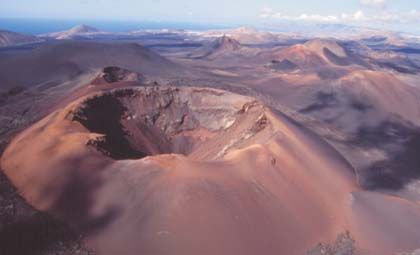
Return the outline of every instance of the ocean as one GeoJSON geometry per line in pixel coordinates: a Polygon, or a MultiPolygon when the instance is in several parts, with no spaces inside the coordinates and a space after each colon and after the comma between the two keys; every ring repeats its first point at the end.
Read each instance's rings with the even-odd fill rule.
{"type": "Polygon", "coordinates": [[[13,18],[0,18],[0,30],[8,30],[21,33],[36,35],[67,30],[75,26],[82,24],[94,27],[107,32],[124,32],[142,29],[161,29],[165,28],[170,29],[203,30],[212,29],[230,28],[228,26],[220,25],[212,25],[196,23],[170,22],[137,21],[117,21],[95,20],[68,20],[46,19],[13,18]]]}

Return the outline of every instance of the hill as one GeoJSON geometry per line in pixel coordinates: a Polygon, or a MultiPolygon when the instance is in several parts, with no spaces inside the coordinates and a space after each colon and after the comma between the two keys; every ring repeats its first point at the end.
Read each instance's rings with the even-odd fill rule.
{"type": "Polygon", "coordinates": [[[29,35],[22,34],[10,31],[0,30],[0,47],[18,46],[21,45],[37,43],[42,42],[43,40],[37,37],[29,35]]]}

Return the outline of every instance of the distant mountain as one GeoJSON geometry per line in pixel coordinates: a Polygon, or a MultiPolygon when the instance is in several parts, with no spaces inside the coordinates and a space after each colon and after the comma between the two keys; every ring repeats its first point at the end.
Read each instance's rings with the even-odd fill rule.
{"type": "Polygon", "coordinates": [[[341,41],[334,39],[314,39],[305,43],[306,48],[307,47],[318,55],[322,57],[326,62],[332,65],[344,66],[355,65],[363,66],[367,68],[369,67],[368,63],[364,60],[358,52],[354,52],[349,50],[345,47],[341,41]]]}
{"type": "Polygon", "coordinates": [[[0,47],[4,47],[21,45],[35,43],[43,41],[43,40],[37,37],[29,35],[22,34],[14,32],[4,30],[0,30],[0,47]]]}
{"type": "Polygon", "coordinates": [[[369,64],[356,52],[351,51],[345,47],[342,41],[334,39],[321,39],[317,38],[308,41],[302,44],[297,44],[287,47],[282,47],[260,53],[258,56],[267,61],[272,61],[265,65],[271,69],[288,71],[296,69],[296,66],[303,70],[318,70],[321,68],[333,68],[347,66],[356,66],[369,68],[369,64]]]}
{"type": "Polygon", "coordinates": [[[235,50],[237,50],[241,48],[241,43],[234,39],[224,35],[224,36],[221,37],[212,42],[212,43],[210,46],[211,49],[215,51],[235,50]]]}
{"type": "Polygon", "coordinates": [[[214,38],[221,37],[224,35],[236,40],[242,44],[256,44],[275,43],[286,38],[289,39],[296,39],[296,33],[289,33],[271,32],[258,30],[254,28],[248,27],[239,27],[234,29],[224,30],[210,30],[198,33],[203,37],[208,38],[214,38]]]}
{"type": "Polygon", "coordinates": [[[319,55],[324,55],[326,50],[327,50],[339,57],[347,57],[347,55],[346,50],[336,41],[338,40],[330,39],[314,39],[305,43],[305,47],[306,46],[310,49],[315,52],[319,55]]]}
{"type": "Polygon", "coordinates": [[[65,39],[77,39],[78,37],[89,36],[94,36],[94,35],[102,33],[102,31],[96,28],[92,27],[83,24],[74,27],[68,30],[47,34],[44,36],[47,37],[52,38],[60,40],[65,39]]]}
{"type": "Polygon", "coordinates": [[[190,55],[190,57],[195,58],[203,58],[213,56],[222,55],[233,52],[239,50],[243,47],[238,41],[225,35],[223,35],[223,36],[216,39],[210,43],[198,49],[190,55]]]}
{"type": "Polygon", "coordinates": [[[372,47],[383,45],[382,46],[388,45],[389,47],[390,45],[395,46],[400,46],[402,47],[407,46],[412,43],[419,43],[418,38],[414,37],[409,37],[411,36],[401,34],[401,33],[385,31],[378,31],[374,32],[366,33],[361,33],[357,39],[361,40],[363,43],[372,47]]]}
{"type": "Polygon", "coordinates": [[[232,38],[244,44],[257,44],[270,42],[274,42],[278,40],[278,36],[277,35],[270,32],[260,31],[253,28],[245,27],[238,27],[240,28],[233,29],[227,32],[227,35],[232,38]]]}

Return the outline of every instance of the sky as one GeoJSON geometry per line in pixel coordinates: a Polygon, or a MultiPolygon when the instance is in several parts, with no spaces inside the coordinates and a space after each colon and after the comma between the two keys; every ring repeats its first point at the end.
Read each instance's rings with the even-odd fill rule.
{"type": "Polygon", "coordinates": [[[261,0],[144,0],[14,0],[0,0],[0,18],[8,18],[12,17],[29,18],[113,20],[130,20],[164,22],[189,22],[230,25],[249,25],[274,24],[284,22],[318,23],[325,24],[342,24],[388,28],[394,30],[420,32],[420,0],[261,0]]]}

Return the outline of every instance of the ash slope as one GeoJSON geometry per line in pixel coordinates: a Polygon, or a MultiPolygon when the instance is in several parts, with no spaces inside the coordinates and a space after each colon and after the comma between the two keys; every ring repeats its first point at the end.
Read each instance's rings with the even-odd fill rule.
{"type": "Polygon", "coordinates": [[[362,191],[357,185],[352,169],[338,153],[316,136],[281,115],[276,114],[254,99],[214,89],[146,87],[97,92],[77,100],[66,107],[51,114],[16,137],[7,149],[1,162],[5,172],[27,200],[37,208],[51,213],[74,226],[87,237],[88,244],[100,254],[249,254],[302,254],[320,242],[333,242],[337,235],[348,230],[353,234],[360,249],[378,254],[389,254],[401,250],[414,250],[419,242],[420,207],[416,204],[384,195],[362,191]],[[404,222],[393,220],[404,217],[404,222]]]}
{"type": "Polygon", "coordinates": [[[8,56],[3,56],[0,60],[0,90],[8,86],[12,86],[29,87],[37,85],[45,85],[51,87],[75,79],[83,74],[91,72],[96,72],[107,66],[117,66],[140,73],[146,73],[150,75],[155,75],[164,76],[168,74],[177,74],[182,72],[182,68],[165,58],[146,48],[136,43],[113,43],[99,42],[77,41],[64,41],[42,46],[24,54],[19,54],[8,56]]]}

